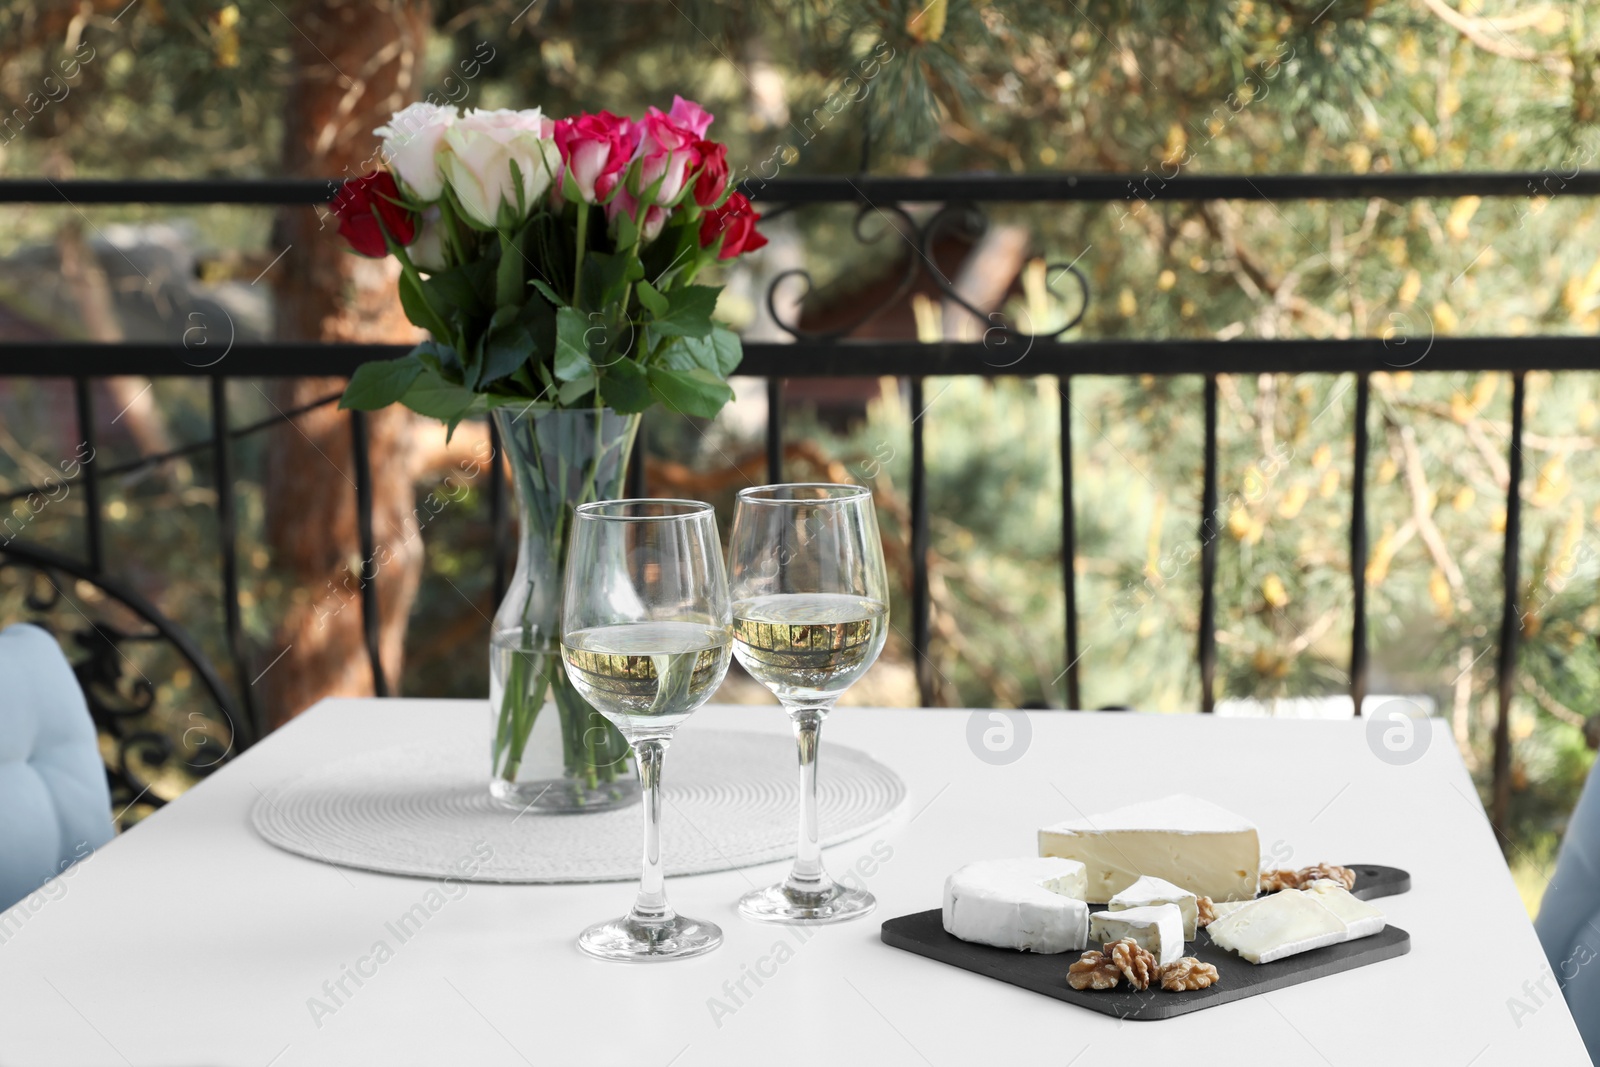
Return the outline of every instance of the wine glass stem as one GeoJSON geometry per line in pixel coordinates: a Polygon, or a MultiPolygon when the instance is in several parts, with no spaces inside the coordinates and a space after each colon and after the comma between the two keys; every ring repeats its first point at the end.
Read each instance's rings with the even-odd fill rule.
{"type": "Polygon", "coordinates": [[[818,754],[821,724],[829,708],[788,708],[797,742],[800,776],[799,831],[796,858],[784,886],[792,891],[809,894],[825,892],[832,883],[822,865],[818,808],[818,754]]]}
{"type": "Polygon", "coordinates": [[[660,816],[660,771],[667,742],[663,740],[639,740],[633,746],[643,793],[644,827],[642,870],[639,891],[629,917],[636,922],[646,924],[661,924],[675,916],[666,899],[660,848],[659,826],[660,816]]]}

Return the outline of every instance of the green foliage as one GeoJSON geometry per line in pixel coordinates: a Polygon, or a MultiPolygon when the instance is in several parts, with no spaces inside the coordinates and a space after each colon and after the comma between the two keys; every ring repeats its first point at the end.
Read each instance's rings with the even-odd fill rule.
{"type": "Polygon", "coordinates": [[[341,400],[341,407],[362,410],[375,410],[400,400],[423,370],[421,360],[414,354],[394,360],[369,362],[357,368],[341,400]]]}
{"type": "Polygon", "coordinates": [[[601,226],[588,227],[587,213],[600,210],[581,203],[540,207],[515,234],[457,226],[448,198],[440,203],[440,225],[452,231],[446,243],[464,250],[457,264],[420,274],[402,248],[390,246],[402,265],[398,292],[408,319],[434,336],[408,357],[352,379],[341,406],[370,410],[398,400],[412,410],[445,421],[451,432],[464,417],[507,403],[533,408],[610,406],[629,414],[659,402],[696,417],[713,417],[733,395],[725,380],[741,357],[738,335],[713,323],[720,287],[692,284],[692,279],[717,248],[699,248],[697,211],[674,216],[654,243],[641,252],[638,231],[625,221],[612,236],[601,226]],[[644,259],[658,257],[660,248],[680,250],[647,280],[644,259]],[[594,229],[589,248],[572,235],[594,229]]]}

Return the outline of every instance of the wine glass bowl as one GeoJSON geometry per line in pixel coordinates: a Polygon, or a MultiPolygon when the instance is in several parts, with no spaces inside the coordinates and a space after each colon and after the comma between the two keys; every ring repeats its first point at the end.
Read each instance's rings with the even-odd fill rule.
{"type": "Polygon", "coordinates": [[[680,958],[702,954],[721,944],[722,934],[716,924],[677,915],[667,902],[659,844],[660,774],[663,755],[676,728],[716,692],[730,663],[730,604],[713,509],[705,503],[673,500],[621,500],[589,504],[576,508],[565,582],[562,651],[573,686],[632,744],[644,793],[645,828],[640,889],[628,915],[589,927],[579,937],[579,948],[597,958],[634,961],[680,958]]]}
{"type": "Polygon", "coordinates": [[[748,893],[739,903],[741,914],[755,921],[800,924],[839,922],[868,914],[876,903],[865,889],[842,887],[828,876],[821,861],[817,803],[817,759],[821,723],[841,694],[863,676],[881,653],[888,627],[887,579],[871,492],[859,486],[807,482],[740,491],[729,549],[730,592],[733,602],[733,655],[750,675],[776,695],[790,717],[797,741],[800,767],[800,831],[795,864],[784,882],[748,893]]]}

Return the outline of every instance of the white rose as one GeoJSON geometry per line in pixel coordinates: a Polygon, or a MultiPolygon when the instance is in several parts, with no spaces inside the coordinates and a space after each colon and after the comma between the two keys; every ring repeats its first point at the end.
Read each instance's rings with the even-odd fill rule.
{"type": "Polygon", "coordinates": [[[560,162],[551,124],[537,108],[520,111],[475,109],[458,118],[445,132],[446,151],[440,159],[444,175],[468,217],[479,224],[490,227],[518,225],[536,206],[550,186],[560,162]],[[515,162],[521,181],[520,191],[513,175],[511,163],[515,162]]]}
{"type": "Polygon", "coordinates": [[[437,200],[442,193],[444,181],[438,162],[438,152],[446,131],[458,118],[455,106],[440,106],[421,102],[412,104],[393,115],[388,124],[375,130],[375,134],[383,138],[382,154],[389,167],[418,198],[425,201],[437,200]]]}

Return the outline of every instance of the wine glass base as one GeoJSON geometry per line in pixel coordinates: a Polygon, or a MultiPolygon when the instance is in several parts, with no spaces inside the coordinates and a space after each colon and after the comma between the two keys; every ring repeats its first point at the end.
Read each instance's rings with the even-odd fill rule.
{"type": "Polygon", "coordinates": [[[660,924],[643,924],[625,916],[621,918],[589,926],[578,938],[578,947],[587,954],[598,959],[629,962],[642,962],[693,957],[713,950],[723,942],[722,930],[714,923],[678,916],[660,924]]]}
{"type": "Polygon", "coordinates": [[[754,922],[793,925],[820,925],[845,922],[865,916],[875,908],[875,898],[865,890],[835,884],[821,893],[804,893],[793,890],[783,883],[748,892],[739,900],[738,909],[742,916],[754,922]]]}

